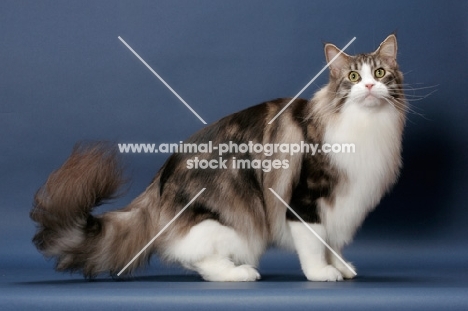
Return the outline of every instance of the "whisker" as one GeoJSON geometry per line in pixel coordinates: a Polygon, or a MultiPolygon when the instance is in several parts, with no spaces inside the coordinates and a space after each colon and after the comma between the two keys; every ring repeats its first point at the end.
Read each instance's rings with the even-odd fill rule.
{"type": "MultiPolygon", "coordinates": [[[[439,85],[430,86],[424,87],[419,87],[415,88],[410,86],[411,85],[407,85],[407,88],[404,90],[412,90],[414,91],[419,90],[432,89],[439,86],[439,85]]],[[[392,87],[387,87],[390,88],[392,87]]]]}
{"type": "Polygon", "coordinates": [[[419,95],[409,94],[405,94],[406,97],[419,98],[424,98],[428,96],[425,95],[419,95]]]}
{"type": "MultiPolygon", "coordinates": [[[[438,91],[437,90],[433,90],[433,91],[425,95],[420,95],[422,96],[415,95],[411,98],[409,99],[407,98],[408,101],[419,101],[425,99],[434,93],[438,91]]],[[[411,94],[405,94],[405,96],[411,96],[411,94]]]]}
{"type": "MultiPolygon", "coordinates": [[[[385,97],[382,98],[386,101],[398,111],[406,113],[409,110],[407,106],[397,105],[392,101],[385,97]]],[[[424,118],[424,117],[422,114],[421,116],[424,118]]],[[[412,122],[411,120],[408,121],[412,122]]],[[[417,114],[416,112],[415,114],[417,114]]]]}
{"type": "MultiPolygon", "coordinates": [[[[406,101],[395,99],[394,100],[395,102],[399,104],[399,106],[402,106],[402,110],[401,108],[400,111],[407,111],[407,112],[421,117],[428,121],[431,120],[427,118],[424,114],[420,113],[415,110],[417,107],[414,106],[410,104],[406,101]]],[[[390,102],[394,105],[394,107],[398,109],[396,105],[390,100],[390,102]]],[[[389,101],[389,99],[388,99],[384,97],[384,98],[388,103],[389,101]]]]}

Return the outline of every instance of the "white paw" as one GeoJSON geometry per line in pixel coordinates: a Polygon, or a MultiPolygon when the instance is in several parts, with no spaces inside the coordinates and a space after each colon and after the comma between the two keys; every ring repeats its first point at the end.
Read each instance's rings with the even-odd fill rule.
{"type": "MultiPolygon", "coordinates": [[[[342,263],[341,262],[338,262],[334,263],[334,265],[341,273],[344,279],[351,279],[355,277],[356,275],[356,274],[352,272],[349,268],[342,263]]],[[[356,272],[356,268],[349,262],[347,262],[347,263],[351,269],[355,272],[356,272]]]]}
{"type": "Polygon", "coordinates": [[[257,270],[253,267],[249,265],[240,265],[242,266],[237,266],[231,269],[229,272],[225,281],[239,282],[254,281],[260,279],[260,275],[257,270]]]}
{"type": "Polygon", "coordinates": [[[330,265],[317,269],[314,269],[309,271],[305,273],[308,280],[313,281],[342,281],[343,277],[340,271],[339,271],[334,267],[330,265]]]}

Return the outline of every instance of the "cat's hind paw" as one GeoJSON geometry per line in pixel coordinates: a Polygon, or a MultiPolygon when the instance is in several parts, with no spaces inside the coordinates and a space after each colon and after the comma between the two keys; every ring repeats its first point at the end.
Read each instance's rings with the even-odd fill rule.
{"type": "Polygon", "coordinates": [[[220,268],[215,266],[211,266],[207,269],[204,269],[199,271],[202,276],[206,281],[223,282],[251,282],[260,279],[260,275],[256,269],[253,266],[245,264],[246,265],[235,266],[232,264],[220,268]]]}
{"type": "Polygon", "coordinates": [[[339,270],[338,270],[334,267],[330,265],[320,268],[311,270],[305,273],[308,280],[311,281],[330,281],[334,282],[337,281],[341,281],[343,280],[343,276],[339,270]]]}
{"type": "Polygon", "coordinates": [[[255,281],[260,279],[261,277],[257,270],[253,267],[249,265],[245,264],[245,265],[236,266],[236,267],[229,271],[226,281],[239,282],[255,281]]]}

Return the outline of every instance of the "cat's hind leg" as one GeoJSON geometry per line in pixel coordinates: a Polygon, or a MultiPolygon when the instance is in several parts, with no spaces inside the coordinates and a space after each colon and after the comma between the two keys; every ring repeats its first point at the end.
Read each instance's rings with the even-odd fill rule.
{"type": "Polygon", "coordinates": [[[255,281],[260,279],[260,275],[255,268],[262,250],[259,248],[253,250],[252,244],[231,228],[213,220],[205,220],[191,228],[187,234],[173,242],[170,247],[166,248],[166,253],[171,259],[180,263],[186,268],[197,271],[206,281],[255,281]]]}
{"type": "MultiPolygon", "coordinates": [[[[343,276],[339,270],[332,265],[328,264],[326,256],[326,247],[302,222],[294,221],[288,221],[289,224],[295,248],[298,254],[303,272],[309,281],[343,281],[343,276]]],[[[326,231],[323,225],[319,224],[308,224],[321,238],[325,240],[326,231]]]]}

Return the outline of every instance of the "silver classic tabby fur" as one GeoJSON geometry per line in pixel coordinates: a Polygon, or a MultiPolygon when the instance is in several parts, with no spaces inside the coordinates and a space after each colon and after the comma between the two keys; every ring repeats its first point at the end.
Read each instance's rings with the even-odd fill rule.
{"type": "MultiPolygon", "coordinates": [[[[351,143],[355,145],[355,153],[275,154],[274,158],[288,161],[290,167],[266,172],[261,169],[187,169],[187,160],[196,156],[200,159],[217,158],[217,154],[202,153],[192,154],[174,153],[165,163],[146,190],[124,209],[93,216],[92,209],[117,194],[123,180],[116,149],[102,143],[78,144],[67,161],[51,175],[35,196],[31,217],[39,226],[33,242],[45,256],[56,258],[56,270],[81,272],[87,277],[94,277],[101,273],[117,274],[203,187],[207,189],[124,272],[129,273],[147,262],[154,252],[166,261],[179,263],[187,269],[195,270],[207,281],[254,281],[261,278],[256,268],[260,257],[268,247],[274,245],[297,251],[305,277],[312,281],[339,281],[355,275],[316,238],[269,190],[270,187],[282,198],[340,255],[343,247],[350,242],[364,219],[396,181],[401,165],[401,143],[407,107],[402,87],[403,78],[396,61],[397,43],[395,35],[389,35],[373,53],[351,56],[343,53],[334,45],[326,44],[324,48],[327,61],[340,54],[331,65],[329,82],[309,100],[297,99],[269,126],[269,121],[288,103],[289,99],[269,101],[228,116],[202,129],[189,138],[186,143],[226,142],[267,144],[304,142],[318,144],[351,143]]],[[[261,153],[237,153],[233,151],[228,158],[265,160],[269,157],[261,153]]]]}

